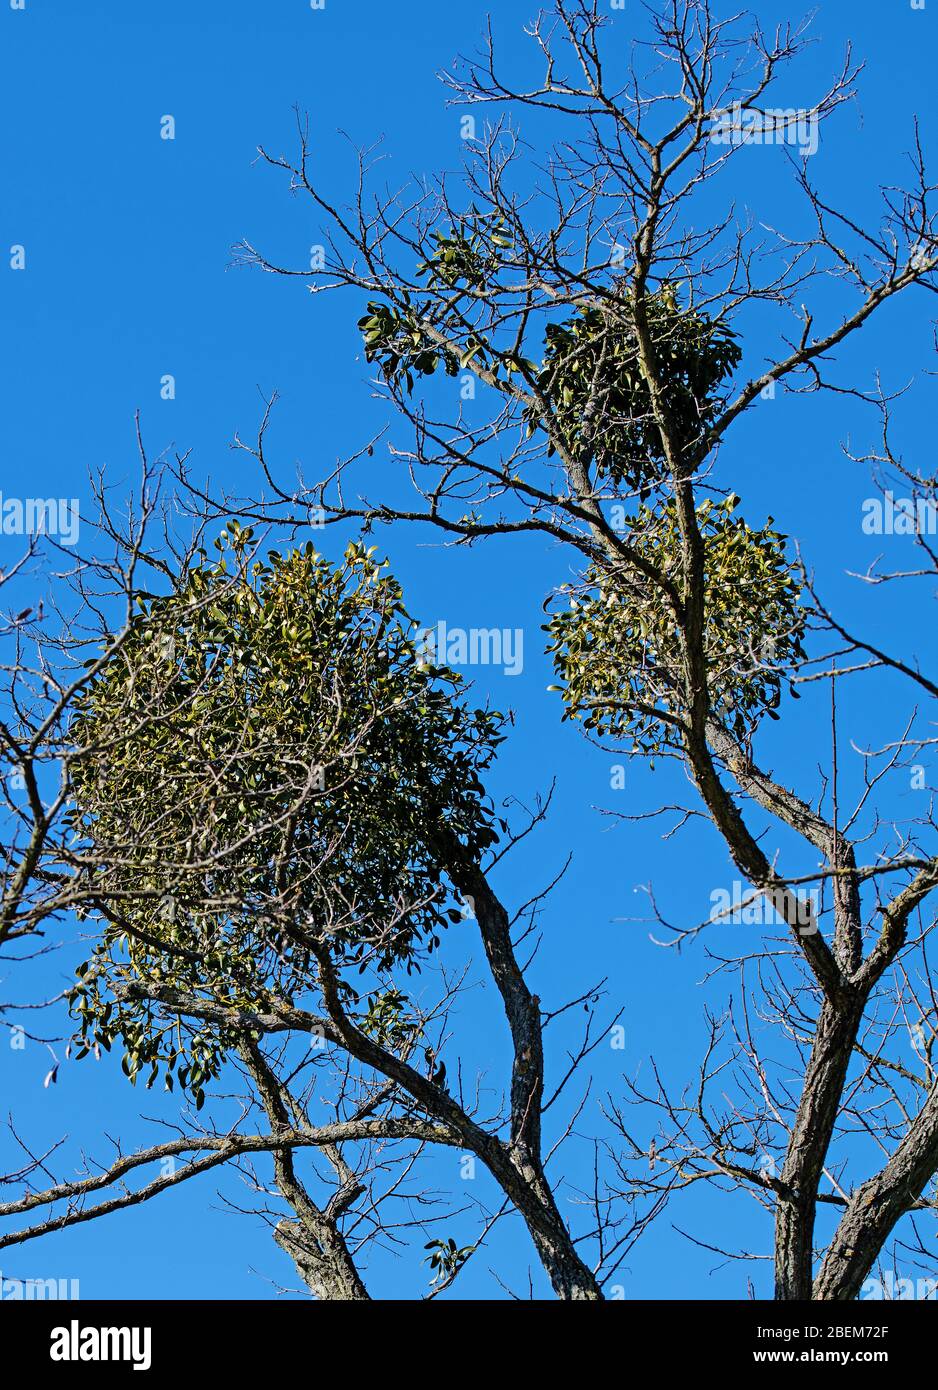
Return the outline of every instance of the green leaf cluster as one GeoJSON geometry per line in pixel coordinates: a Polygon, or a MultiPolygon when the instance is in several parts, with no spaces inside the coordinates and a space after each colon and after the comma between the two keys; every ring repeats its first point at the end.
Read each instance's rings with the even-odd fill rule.
{"type": "MultiPolygon", "coordinates": [[[[159,1023],[152,1003],[133,997],[134,984],[166,985],[246,1013],[262,1007],[273,991],[286,996],[311,987],[309,942],[326,943],[336,964],[414,969],[455,914],[437,834],[444,825],[477,855],[498,837],[481,778],[501,738],[502,716],[461,704],[459,675],[424,663],[397,584],[371,551],[355,543],[335,567],[311,546],[255,561],[248,555],[250,533],[231,525],[214,562],[202,553],[172,594],[144,599],[125,639],[90,684],[71,722],[71,821],[85,889],[102,903],[103,935],[80,973],[73,1000],[86,1048],[124,1037],[132,1077],[160,1057],[174,1065],[186,1053],[187,1084],[200,1087],[226,1045],[224,1029],[198,1033],[183,1048],[177,1027],[159,1023]]],[[[390,998],[371,1020],[388,1037],[395,1005],[390,998]]]]}
{"type": "MultiPolygon", "coordinates": [[[[441,365],[450,377],[478,362],[494,374],[524,372],[540,397],[524,412],[529,432],[546,429],[549,455],[558,448],[594,468],[597,476],[646,497],[663,476],[664,449],[639,348],[633,305],[629,300],[578,309],[571,319],[547,325],[541,366],[515,352],[503,353],[472,332],[459,344],[429,331],[436,317],[432,302],[416,303],[404,291],[401,308],[372,300],[359,323],[368,362],[378,361],[388,382],[400,382],[412,393],[415,378],[432,376],[441,365]]],[[[725,324],[679,306],[672,287],[667,285],[644,299],[654,371],[668,410],[668,425],[684,463],[690,466],[707,452],[709,428],[726,399],[719,389],[738,366],[742,353],[734,332],[725,324]]],[[[499,270],[501,249],[511,244],[492,227],[471,223],[434,235],[437,251],[417,268],[436,287],[485,293],[499,270]]]]}
{"type": "Polygon", "coordinates": [[[378,362],[387,381],[392,382],[400,378],[409,392],[413,391],[415,375],[425,377],[433,375],[441,362],[448,376],[455,376],[461,368],[456,354],[444,345],[436,345],[421,326],[422,316],[420,309],[401,309],[372,300],[367,307],[367,313],[357,322],[364,339],[366,361],[378,362]]]}
{"type": "Polygon", "coordinates": [[[502,263],[502,253],[512,247],[511,239],[503,233],[504,219],[500,216],[484,219],[475,214],[463,219],[447,233],[437,231],[431,236],[437,248],[428,260],[419,264],[416,270],[432,282],[452,290],[463,284],[469,289],[483,291],[490,286],[502,263]]]}
{"type": "Polygon", "coordinates": [[[474,1246],[459,1247],[451,1237],[447,1239],[435,1239],[427,1243],[424,1248],[431,1252],[425,1259],[433,1272],[431,1287],[453,1277],[473,1252],[474,1246]]]}
{"type": "MultiPolygon", "coordinates": [[[[691,703],[682,644],[672,604],[653,580],[631,567],[614,573],[590,568],[579,591],[568,586],[569,607],[554,614],[546,629],[566,708],[564,717],[580,720],[587,730],[628,743],[634,752],[652,755],[664,748],[680,746],[680,729],[667,718],[686,716],[691,703]]],[[[757,531],[736,514],[739,499],[733,495],[719,504],[708,499],[697,508],[704,549],[704,640],[709,695],[713,713],[740,739],[748,738],[764,715],[774,718],[790,668],[803,658],[804,611],[799,607],[799,587],[786,554],[785,538],[769,524],[757,531]]],[[[635,549],[680,591],[682,580],[680,540],[673,501],[652,509],[642,506],[632,523],[630,540],[635,549]]]]}
{"type": "Polygon", "coordinates": [[[368,1006],[359,1022],[360,1029],[385,1047],[396,1048],[415,1033],[415,1020],[407,1014],[408,1001],[406,996],[396,987],[376,992],[367,1000],[368,1006]]]}
{"type": "MultiPolygon", "coordinates": [[[[610,309],[588,306],[563,323],[547,325],[544,363],[537,382],[552,411],[554,425],[568,453],[595,467],[597,475],[645,496],[660,479],[664,451],[653,408],[652,398],[641,362],[633,314],[627,302],[610,309]]],[[[670,427],[685,460],[705,450],[708,428],[723,400],[718,388],[738,365],[742,352],[731,329],[702,315],[680,309],[671,290],[647,296],[646,309],[656,375],[667,406],[670,427]]],[[[538,414],[531,412],[531,424],[537,423],[538,414]]]]}

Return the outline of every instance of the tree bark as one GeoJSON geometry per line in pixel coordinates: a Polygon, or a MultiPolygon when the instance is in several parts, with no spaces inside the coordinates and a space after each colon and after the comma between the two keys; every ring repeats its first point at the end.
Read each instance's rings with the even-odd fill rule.
{"type": "Polygon", "coordinates": [[[824,1001],[820,1012],[800,1100],[781,1176],[785,1192],[778,1197],[775,1227],[775,1298],[782,1301],[812,1299],[813,1269],[813,1240],[818,1187],[837,1117],[847,1073],[866,998],[857,996],[824,1001]]]}
{"type": "Polygon", "coordinates": [[[370,1298],[360,1278],[341,1235],[335,1230],[321,1231],[316,1235],[309,1231],[305,1221],[284,1219],[277,1223],[274,1234],[275,1241],[292,1259],[301,1277],[315,1298],[324,1301],[364,1301],[370,1298]]]}
{"type": "Polygon", "coordinates": [[[934,1085],[922,1109],[903,1140],[885,1167],[855,1192],[825,1256],[814,1287],[813,1297],[818,1300],[852,1300],[858,1297],[863,1284],[897,1221],[913,1207],[938,1169],[938,1085],[934,1085]]]}

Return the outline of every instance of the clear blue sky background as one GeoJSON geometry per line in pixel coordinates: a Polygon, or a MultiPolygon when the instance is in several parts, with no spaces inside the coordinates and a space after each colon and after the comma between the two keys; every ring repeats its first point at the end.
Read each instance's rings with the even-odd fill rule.
{"type": "MultiPolygon", "coordinates": [[[[292,152],[294,103],[310,110],[317,175],[347,188],[352,150],[336,131],[362,145],[384,136],[389,181],[459,166],[459,112],[445,108],[435,73],[475,45],[488,6],[482,2],[329,0],[321,13],[302,0],[29,0],[23,13],[0,1],[0,108],[3,124],[0,283],[3,333],[1,491],[87,496],[86,473],[103,465],[114,484],[135,479],[133,412],[139,408],[149,450],[192,449],[193,470],[238,484],[247,465],[226,447],[236,429],[250,437],[261,414],[258,388],[282,394],[270,444],[287,474],[298,459],[309,478],[358,447],[385,419],[371,397],[351,298],[311,299],[300,283],[229,268],[229,247],[243,236],[277,258],[303,265],[319,233],[308,209],[288,198],[283,180],[254,162],[257,145],[292,152]],[[8,270],[8,246],[26,245],[26,273],[8,270]],[[163,114],[176,117],[176,141],[159,139],[163,114]],[[176,400],[159,399],[163,374],[176,377],[176,400]]],[[[515,681],[480,668],[475,687],[519,716],[496,777],[495,793],[527,800],[558,777],[557,810],[534,850],[501,878],[505,896],[518,902],[572,848],[575,864],[548,911],[536,986],[549,1004],[606,975],[610,1008],[624,1010],[627,1050],[596,1054],[597,1095],[654,1053],[674,1083],[691,1076],[704,1005],[720,995],[699,985],[705,966],[700,950],[678,957],[649,943],[648,928],[619,920],[644,912],[637,885],[653,881],[667,916],[688,925],[707,916],[710,891],[736,877],[717,838],[696,832],[678,847],[651,824],[632,830],[598,814],[599,806],[633,813],[684,793],[676,773],[630,773],[626,791],[609,790],[610,757],[588,747],[560,718],[539,640],[540,604],[570,563],[541,544],[444,553],[430,534],[381,533],[416,615],[454,625],[524,627],[527,664],[515,681]]],[[[293,1273],[259,1221],[223,1211],[211,1177],[132,1212],[0,1255],[6,1276],[80,1278],[83,1297],[269,1298],[293,1273]]],[[[811,170],[832,195],[876,221],[875,184],[901,180],[915,112],[933,116],[937,0],[918,12],[903,0],[820,0],[812,48],[790,102],[806,105],[836,67],[848,38],[867,65],[859,101],[829,124],[811,170]]],[[[744,421],[724,459],[752,519],[770,509],[785,530],[799,534],[828,592],[852,603],[845,569],[863,570],[880,544],[860,535],[859,508],[870,484],[839,452],[846,435],[870,444],[876,423],[844,398],[776,399],[744,421]]],[[[765,1295],[768,1265],[728,1266],[676,1232],[766,1252],[771,1231],[756,1205],[699,1193],[669,1213],[633,1252],[620,1280],[628,1297],[744,1297],[747,1273],[765,1295]]],[[[56,1088],[41,1088],[49,1057],[41,1046],[12,1054],[0,1039],[0,1097],[37,1148],[66,1133],[102,1156],[101,1128],[143,1139],[135,1096],[110,1063],[63,1066],[56,1088]]],[[[895,386],[929,366],[928,306],[920,298],[887,311],[842,357],[844,375],[882,368],[895,386]]],[[[796,768],[809,795],[823,705],[808,701],[769,743],[776,764],[796,768]]],[[[737,198],[760,218],[777,205],[782,154],[761,150],[736,162],[737,198]]],[[[496,1237],[499,1270],[523,1289],[531,1251],[521,1228],[507,1223],[496,1237]]],[[[912,619],[869,592],[872,631],[911,651],[912,619]]],[[[886,710],[858,703],[842,712],[848,731],[861,744],[895,728],[886,710]]],[[[507,58],[518,48],[535,3],[501,0],[494,7],[507,58]]],[[[381,1257],[369,1273],[377,1293],[416,1287],[425,1279],[414,1253],[405,1269],[381,1257]]],[[[909,406],[907,425],[933,463],[933,436],[921,406],[909,406]]],[[[495,1291],[484,1262],[456,1286],[462,1296],[495,1291]]],[[[765,26],[791,18],[789,4],[759,3],[765,26]]],[[[172,1101],[153,1095],[146,1113],[172,1118],[172,1101]]],[[[5,969],[4,997],[17,997],[16,972],[5,969]]],[[[625,43],[631,22],[628,9],[614,18],[625,43]]],[[[589,1154],[584,1148],[570,1166],[582,1177],[589,1154]]],[[[236,1180],[221,1179],[223,1191],[241,1201],[236,1180]]],[[[0,536],[0,567],[16,541],[0,536]]],[[[746,361],[762,360],[758,341],[746,361]]]]}

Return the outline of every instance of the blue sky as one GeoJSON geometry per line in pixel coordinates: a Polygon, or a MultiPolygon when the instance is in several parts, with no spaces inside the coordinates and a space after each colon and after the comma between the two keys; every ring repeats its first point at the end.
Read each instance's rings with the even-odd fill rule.
{"type": "MultiPolygon", "coordinates": [[[[435,74],[476,44],[487,5],[331,0],[318,12],[304,0],[134,0],[27,0],[23,12],[0,4],[0,108],[3,126],[0,280],[4,350],[0,491],[11,496],[26,480],[45,495],[87,496],[86,474],[103,466],[114,486],[135,480],[134,411],[151,452],[192,450],[192,471],[236,487],[250,478],[245,460],[227,447],[236,430],[250,438],[261,415],[260,391],[281,393],[270,444],[286,475],[299,460],[308,478],[356,449],[386,422],[385,408],[372,398],[351,298],[309,297],[301,284],[230,266],[230,247],[242,238],[298,265],[319,238],[308,209],[288,197],[283,180],[256,161],[256,147],[292,151],[294,103],[309,111],[317,173],[328,186],[349,188],[354,147],[384,137],[389,182],[459,166],[459,112],[447,108],[435,74]],[[11,245],[26,247],[26,271],[7,269],[11,245]],[[160,119],[174,116],[176,140],[160,140],[160,119]],[[164,374],[176,378],[175,400],[160,399],[164,374]]],[[[513,679],[479,668],[475,689],[518,715],[492,786],[496,795],[528,801],[557,777],[557,808],[538,840],[499,880],[505,898],[521,902],[572,849],[575,863],[548,907],[536,977],[541,998],[558,1000],[605,976],[610,1012],[624,1011],[626,1051],[596,1054],[597,1093],[654,1053],[676,1083],[690,1075],[705,1002],[718,1003],[699,950],[680,957],[651,945],[647,927],[622,920],[645,912],[637,886],[652,881],[668,916],[690,924],[706,917],[711,890],[737,877],[715,835],[694,830],[677,851],[653,823],[631,828],[599,814],[598,807],[632,813],[684,794],[678,771],[630,771],[625,791],[610,790],[610,756],[588,747],[560,718],[539,636],[543,598],[566,577],[571,559],[538,542],[444,552],[433,535],[401,529],[376,536],[403,582],[411,611],[428,623],[524,628],[525,671],[513,679]]],[[[224,1211],[215,1188],[239,1200],[237,1182],[208,1178],[130,1213],[0,1254],[4,1276],[80,1278],[84,1297],[268,1298],[292,1273],[259,1221],[224,1211]]],[[[799,536],[829,596],[857,603],[846,569],[863,570],[881,544],[860,535],[859,509],[870,483],[840,452],[844,439],[873,443],[876,420],[845,397],[781,398],[760,405],[738,428],[721,462],[754,518],[770,510],[783,530],[799,536]]],[[[850,38],[866,66],[859,97],[829,124],[810,172],[875,225],[876,184],[900,181],[914,115],[934,116],[935,2],[921,11],[900,0],[874,5],[820,0],[813,48],[798,69],[810,94],[825,83],[850,38]]],[[[744,1297],[747,1273],[765,1293],[767,1264],[728,1267],[672,1228],[766,1252],[769,1225],[753,1204],[696,1193],[637,1245],[620,1280],[628,1297],[744,1297]]],[[[143,1138],[135,1096],[107,1064],[63,1067],[56,1088],[42,1089],[49,1056],[40,1046],[12,1055],[0,1041],[0,1094],[38,1147],[65,1133],[103,1157],[102,1129],[143,1138]]],[[[838,360],[841,377],[903,384],[929,367],[929,306],[910,296],[865,330],[838,360]]],[[[811,794],[824,704],[809,700],[767,740],[770,757],[811,794]]],[[[734,161],[736,198],[766,220],[783,205],[781,151],[734,161]]],[[[884,592],[864,590],[870,632],[913,651],[915,620],[884,592]]],[[[873,706],[846,695],[842,718],[860,744],[895,730],[887,698],[873,706]]],[[[506,1223],[496,1236],[491,1262],[523,1288],[531,1255],[519,1225],[506,1223]]],[[[524,0],[500,0],[495,8],[507,58],[520,51],[522,25],[536,10],[524,0]]],[[[376,1292],[421,1285],[416,1254],[405,1271],[381,1256],[370,1273],[376,1292]]],[[[907,440],[930,440],[922,392],[903,409],[907,440]]],[[[494,1292],[484,1263],[457,1285],[462,1296],[494,1292]]],[[[759,3],[765,26],[790,18],[789,5],[759,3]]],[[[171,1101],[147,1097],[146,1112],[171,1119],[171,1101]]],[[[570,1159],[574,1177],[586,1173],[586,1149],[570,1159]]],[[[4,993],[17,996],[15,973],[5,969],[4,993]]],[[[488,1015],[469,1009],[467,1025],[479,1029],[488,1015]]],[[[0,568],[15,540],[0,536],[0,568]]],[[[51,980],[68,973],[57,956],[51,980]]],[[[628,11],[614,21],[628,35],[628,11]]]]}

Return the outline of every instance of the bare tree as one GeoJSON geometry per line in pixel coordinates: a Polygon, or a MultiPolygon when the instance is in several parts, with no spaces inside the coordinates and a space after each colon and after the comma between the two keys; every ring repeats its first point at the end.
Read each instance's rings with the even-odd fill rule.
{"type": "MultiPolygon", "coordinates": [[[[934,1252],[916,1224],[916,1212],[935,1208],[938,1114],[932,1057],[936,1020],[927,910],[938,881],[933,810],[897,824],[885,793],[891,773],[925,758],[935,739],[918,706],[938,689],[915,655],[902,658],[837,616],[818,591],[810,562],[769,524],[748,524],[739,510],[745,475],[731,454],[732,426],[777,390],[838,393],[884,412],[884,445],[866,460],[912,489],[913,517],[935,502],[935,481],[905,464],[889,442],[889,392],[836,380],[835,353],[900,293],[936,290],[935,197],[915,130],[906,188],[885,188],[876,226],[829,202],[810,179],[808,161],[828,120],[855,95],[856,68],[849,53],[829,88],[795,111],[773,105],[780,78],[809,42],[804,24],[765,35],[755,20],[719,17],[709,0],[659,0],[623,62],[622,27],[593,0],[560,0],[529,29],[542,77],[520,86],[502,68],[491,29],[483,53],[446,78],[453,104],[486,117],[460,179],[373,193],[376,151],[361,154],[356,204],[346,209],[317,183],[304,121],[295,158],[263,154],[320,216],[327,255],[320,271],[277,265],[248,243],[238,248],[241,262],[307,281],[314,294],[352,289],[367,356],[381,370],[377,388],[411,430],[408,444],[388,443],[409,474],[415,501],[356,496],[352,472],[375,439],[325,479],[284,487],[265,456],[264,429],[252,448],[266,480],[264,502],[240,499],[241,517],[302,528],[315,508],[328,522],[425,522],[464,546],[488,537],[540,533],[580,556],[580,581],[560,590],[551,639],[566,716],[629,757],[678,758],[689,772],[698,800],[675,813],[679,824],[703,813],[783,934],[715,967],[738,971],[742,989],[726,1018],[713,1020],[711,1050],[691,1088],[630,1089],[658,1128],[649,1148],[613,1098],[623,1192],[666,1200],[699,1181],[749,1193],[773,1214],[776,1298],[854,1299],[893,1235],[933,1270],[934,1252]],[[753,142],[770,143],[802,204],[787,230],[741,223],[732,204],[731,170],[753,142]],[[756,738],[765,718],[792,718],[787,696],[802,695],[814,711],[820,783],[797,791],[760,761],[756,738]],[[897,734],[885,748],[852,747],[862,785],[853,799],[836,694],[846,680],[870,682],[870,699],[896,701],[897,734]],[[526,144],[522,118],[537,130],[538,152],[526,144]],[[726,214],[714,218],[715,199],[727,185],[726,214]],[[451,377],[466,386],[455,405],[451,377]]],[[[913,523],[920,560],[899,573],[866,572],[869,585],[934,575],[935,543],[913,523]]],[[[709,920],[665,938],[677,945],[709,927],[709,920]]]]}

